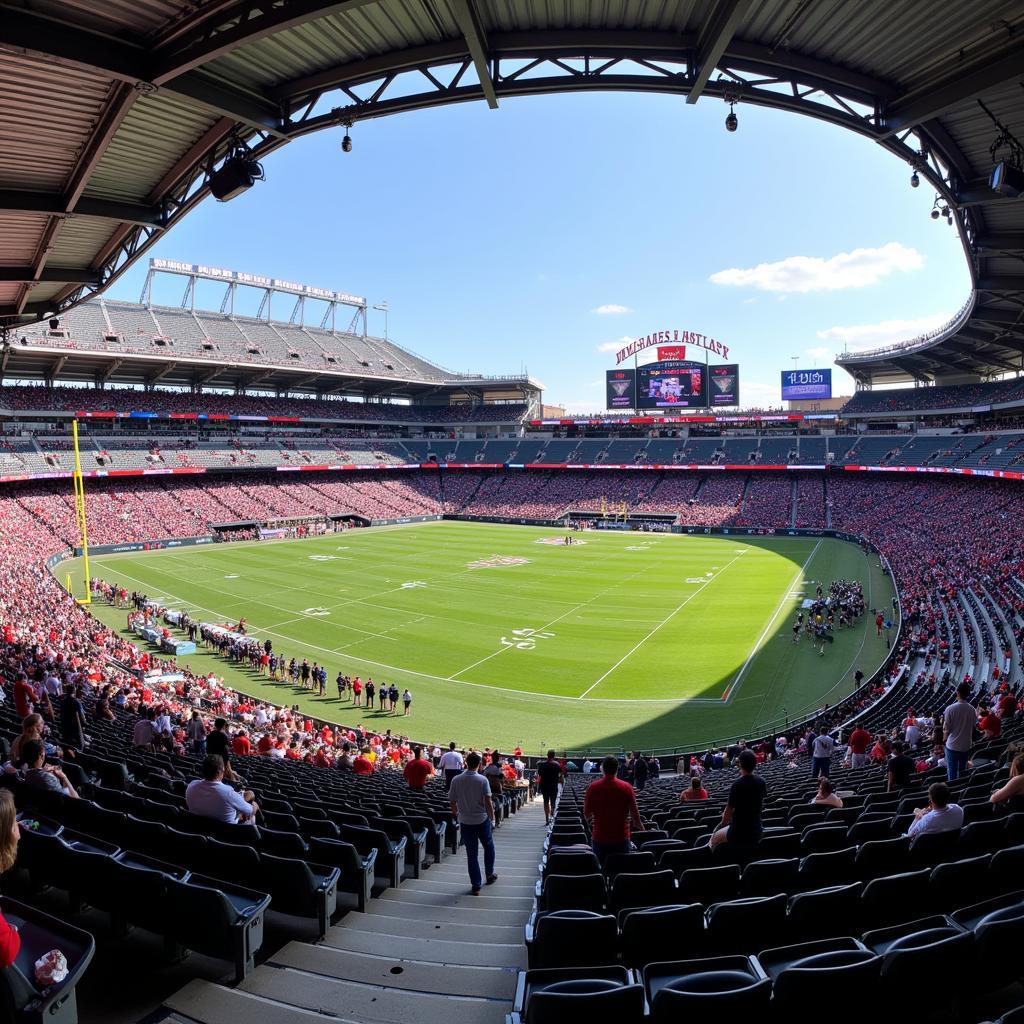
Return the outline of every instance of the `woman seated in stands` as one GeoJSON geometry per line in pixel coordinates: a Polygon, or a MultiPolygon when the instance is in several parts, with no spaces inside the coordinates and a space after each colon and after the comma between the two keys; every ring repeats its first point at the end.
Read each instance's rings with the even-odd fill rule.
{"type": "MultiPolygon", "coordinates": [[[[23,719],[22,732],[12,743],[10,753],[10,761],[15,767],[19,766],[21,753],[25,744],[32,740],[43,742],[44,721],[41,715],[37,713],[32,713],[23,719]]],[[[52,753],[56,749],[51,746],[48,752],[52,753]]],[[[46,746],[44,742],[44,751],[46,751],[46,746]]]]}
{"type": "Polygon", "coordinates": [[[1024,754],[1018,754],[1011,763],[1010,777],[1007,783],[998,790],[992,793],[990,799],[992,804],[999,806],[1011,813],[1024,812],[1024,754]]]}
{"type": "Polygon", "coordinates": [[[42,742],[38,740],[29,740],[23,744],[20,753],[20,762],[25,768],[25,781],[27,786],[61,793],[76,800],[79,796],[64,773],[58,766],[45,764],[46,754],[42,742]]]}
{"type": "Polygon", "coordinates": [[[843,802],[841,798],[833,792],[830,781],[825,777],[820,777],[818,791],[810,802],[813,805],[823,805],[832,808],[843,808],[843,802]]]}
{"type": "Polygon", "coordinates": [[[680,793],[680,801],[684,802],[705,801],[709,799],[709,795],[702,785],[701,781],[701,777],[699,773],[693,772],[690,777],[690,786],[680,793]]]}
{"type": "MultiPolygon", "coordinates": [[[[5,873],[12,868],[16,860],[20,831],[16,818],[17,814],[13,797],[10,790],[0,790],[0,874],[5,873]]],[[[17,929],[6,922],[0,913],[0,967],[6,968],[13,964],[20,949],[21,940],[17,929]]]]}

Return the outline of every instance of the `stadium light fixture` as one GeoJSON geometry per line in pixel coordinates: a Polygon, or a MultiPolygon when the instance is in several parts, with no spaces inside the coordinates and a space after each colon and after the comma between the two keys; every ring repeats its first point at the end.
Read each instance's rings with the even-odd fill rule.
{"type": "Polygon", "coordinates": [[[910,178],[910,184],[912,188],[918,188],[920,183],[920,178],[917,171],[914,170],[910,178]]]}
{"type": "Polygon", "coordinates": [[[341,143],[341,148],[343,152],[350,153],[353,147],[353,143],[349,133],[353,123],[351,120],[342,122],[345,128],[345,134],[341,143]]]}
{"type": "Polygon", "coordinates": [[[210,171],[208,180],[211,193],[219,202],[227,202],[249,189],[258,180],[266,180],[261,164],[253,156],[247,145],[239,139],[233,138],[228,155],[219,169],[210,171]]]}

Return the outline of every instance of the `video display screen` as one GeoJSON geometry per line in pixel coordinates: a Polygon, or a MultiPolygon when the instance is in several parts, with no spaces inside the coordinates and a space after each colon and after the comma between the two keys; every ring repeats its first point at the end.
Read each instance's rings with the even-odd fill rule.
{"type": "Polygon", "coordinates": [[[627,369],[606,371],[606,410],[631,410],[636,408],[636,386],[635,369],[627,369]]]}
{"type": "Polygon", "coordinates": [[[698,362],[681,360],[669,360],[651,363],[640,367],[637,372],[637,388],[639,408],[645,409],[686,408],[707,408],[707,365],[698,362]]]}
{"type": "Polygon", "coordinates": [[[803,370],[783,371],[781,375],[782,385],[782,400],[828,399],[832,397],[832,390],[831,369],[811,369],[803,370]]]}
{"type": "Polygon", "coordinates": [[[740,405],[739,392],[739,369],[738,364],[725,364],[709,367],[709,373],[710,384],[709,388],[710,404],[712,408],[717,407],[736,406],[740,405]]]}

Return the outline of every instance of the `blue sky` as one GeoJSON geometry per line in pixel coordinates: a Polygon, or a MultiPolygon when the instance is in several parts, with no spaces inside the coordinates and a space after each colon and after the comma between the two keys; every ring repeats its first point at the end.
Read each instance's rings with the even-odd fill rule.
{"type": "MultiPolygon", "coordinates": [[[[392,338],[452,369],[510,373],[524,367],[546,384],[545,400],[582,412],[604,408],[604,377],[621,339],[673,328],[697,330],[728,344],[741,368],[741,399],[745,405],[779,404],[779,370],[828,364],[843,345],[870,347],[917,334],[954,314],[969,292],[969,278],[955,230],[929,218],[933,191],[909,188],[910,168],[864,138],[801,116],[739,105],[739,132],[724,131],[725,103],[710,98],[688,107],[680,97],[606,94],[536,97],[504,101],[496,112],[474,103],[381,119],[353,127],[354,152],[340,152],[341,128],[300,140],[265,161],[267,180],[227,205],[207,201],[160,241],[150,255],[247,271],[388,300],[392,338]]],[[[146,261],[112,286],[110,297],[138,299],[146,261]]],[[[182,289],[175,280],[154,295],[154,301],[177,303],[182,289]]],[[[836,370],[836,393],[851,391],[849,377],[836,370]]],[[[383,334],[383,314],[371,312],[370,331],[383,334]]],[[[212,286],[199,299],[219,305],[220,291],[212,286]]]]}

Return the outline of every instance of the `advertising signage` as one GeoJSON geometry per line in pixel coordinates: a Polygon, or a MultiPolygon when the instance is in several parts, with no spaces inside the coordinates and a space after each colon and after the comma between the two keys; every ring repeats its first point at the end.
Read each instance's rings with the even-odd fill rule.
{"type": "Polygon", "coordinates": [[[828,399],[832,397],[832,390],[831,369],[799,370],[783,371],[781,375],[782,391],[781,398],[785,401],[789,400],[828,399]]]}
{"type": "Polygon", "coordinates": [[[709,390],[710,406],[714,408],[719,407],[736,406],[740,405],[739,392],[739,369],[738,364],[724,364],[709,366],[709,390]]]}
{"type": "Polygon", "coordinates": [[[630,410],[636,408],[635,369],[621,369],[606,371],[606,410],[630,410]]]}

